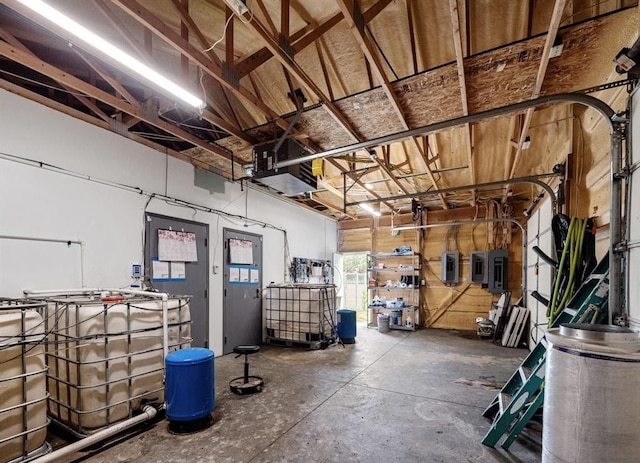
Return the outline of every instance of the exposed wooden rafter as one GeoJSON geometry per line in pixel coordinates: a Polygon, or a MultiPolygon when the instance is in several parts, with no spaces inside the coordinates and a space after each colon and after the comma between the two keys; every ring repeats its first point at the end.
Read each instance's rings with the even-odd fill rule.
{"type": "MultiPolygon", "coordinates": [[[[327,158],[327,161],[336,167],[339,171],[343,173],[353,181],[367,191],[369,195],[370,195],[377,199],[382,199],[381,195],[367,189],[364,184],[355,174],[351,172],[347,172],[345,168],[339,164],[337,160],[331,158],[327,158]]],[[[386,201],[380,201],[391,211],[395,211],[397,209],[390,202],[386,201]]]]}
{"type": "MultiPolygon", "coordinates": [[[[566,0],[556,0],[551,18],[534,85],[531,97],[532,99],[537,98],[540,94],[546,73],[550,58],[550,53],[557,35],[566,2],[566,0]]],[[[518,140],[515,154],[508,178],[513,178],[516,173],[534,113],[533,108],[526,111],[518,140]]],[[[505,201],[508,195],[509,185],[505,185],[501,201],[505,201]]]]}
{"type": "MultiPolygon", "coordinates": [[[[106,122],[110,122],[110,117],[95,104],[96,103],[85,96],[77,93],[70,87],[63,83],[59,84],[68,91],[71,96],[72,96],[95,114],[101,119],[106,122]]],[[[34,54],[23,44],[2,27],[0,27],[0,38],[1,38],[27,55],[32,57],[35,61],[39,58],[34,54]]]]}
{"type": "MultiPolygon", "coordinates": [[[[84,122],[88,123],[106,130],[110,130],[110,124],[100,119],[78,110],[57,102],[4,80],[0,79],[0,88],[15,94],[31,100],[50,108],[61,112],[84,122]]],[[[189,163],[201,169],[211,171],[211,166],[204,162],[180,152],[165,147],[143,137],[130,132],[120,133],[119,134],[131,140],[153,149],[189,163]]],[[[226,172],[216,172],[224,174],[226,172]]]]}
{"type": "MultiPolygon", "coordinates": [[[[228,19],[233,14],[227,7],[225,20],[229,20],[229,22],[225,32],[225,61],[223,64],[214,51],[210,49],[210,45],[207,39],[191,17],[188,12],[188,10],[180,0],[172,0],[172,4],[180,15],[181,21],[187,28],[189,32],[195,36],[201,47],[206,50],[209,57],[218,67],[227,67],[228,74],[233,75],[233,43],[234,29],[233,19],[228,19]]],[[[230,117],[223,119],[212,114],[207,114],[208,120],[224,130],[250,144],[255,144],[255,140],[242,132],[235,115],[230,113],[230,117]]],[[[209,104],[222,116],[227,113],[213,101],[207,98],[209,104]]],[[[228,98],[226,89],[217,82],[224,97],[228,98]]],[[[181,58],[189,58],[182,53],[181,58]]]]}
{"type": "MultiPolygon", "coordinates": [[[[324,93],[317,85],[303,70],[293,57],[286,53],[289,44],[283,43],[283,36],[281,33],[278,39],[268,33],[264,25],[254,17],[250,22],[249,13],[244,13],[248,22],[248,26],[258,34],[266,44],[266,46],[291,76],[296,78],[302,86],[316,98],[323,103],[323,106],[339,125],[352,136],[355,141],[362,141],[362,137],[337,107],[324,93]]],[[[387,165],[376,158],[376,161],[384,172],[391,178],[402,191],[408,194],[408,190],[393,174],[387,165]]]]}
{"type": "MultiPolygon", "coordinates": [[[[222,0],[91,0],[84,2],[54,2],[60,9],[207,102],[205,110],[184,107],[169,91],[127,72],[118,62],[74,39],[57,24],[26,8],[19,0],[0,0],[0,87],[200,167],[231,177],[231,155],[238,166],[250,162],[252,146],[278,139],[284,131],[314,152],[325,154],[326,175],[318,179],[318,192],[287,199],[340,220],[365,214],[359,207],[342,208],[366,198],[381,204],[383,214],[405,210],[416,193],[464,183],[473,184],[548,171],[567,154],[572,142],[587,146],[596,138],[578,135],[594,128],[586,120],[571,140],[570,109],[565,106],[519,113],[450,129],[445,121],[464,115],[471,115],[552,93],[567,93],[608,83],[619,88],[598,92],[598,97],[615,107],[626,87],[609,61],[638,32],[640,14],[626,2],[614,1],[578,8],[574,0],[533,1],[517,0],[501,4],[500,10],[483,8],[470,0],[440,0],[431,3],[414,0],[337,0],[329,2],[302,0],[252,0],[242,18],[222,0]],[[412,138],[397,139],[404,130],[427,127],[447,127],[412,138]],[[548,59],[557,35],[564,40],[561,58],[548,59]],[[304,91],[304,106],[288,97],[304,91]],[[522,151],[530,131],[532,139],[530,151],[522,151]],[[342,183],[353,186],[345,192],[342,183]]],[[[536,192],[527,185],[514,184],[489,190],[451,192],[421,200],[425,212],[444,214],[475,202],[508,200],[528,199],[536,192]]],[[[588,176],[575,162],[576,180],[588,176]]],[[[595,204],[603,194],[599,192],[587,201],[595,204]]]]}
{"type": "Polygon", "coordinates": [[[126,11],[129,15],[182,53],[186,55],[204,71],[237,96],[242,100],[250,104],[270,120],[275,120],[277,125],[284,129],[288,126],[287,122],[279,119],[277,114],[256,96],[237,82],[225,77],[220,66],[215,63],[210,57],[182,38],[177,33],[135,0],[112,0],[114,4],[126,11]]]}
{"type": "Polygon", "coordinates": [[[250,21],[249,13],[245,13],[249,28],[258,34],[269,50],[276,58],[288,71],[311,95],[321,102],[323,102],[323,106],[339,125],[351,135],[356,142],[360,140],[359,135],[342,113],[309,76],[305,72],[299,64],[295,61],[294,57],[286,53],[283,46],[277,38],[270,34],[266,27],[255,17],[250,21]]]}
{"type": "Polygon", "coordinates": [[[127,27],[124,23],[107,5],[106,0],[91,0],[102,14],[113,26],[114,30],[118,32],[122,37],[137,54],[139,58],[148,64],[151,62],[149,53],[144,47],[144,43],[140,43],[139,39],[129,31],[127,27]]]}
{"type": "Polygon", "coordinates": [[[138,100],[113,76],[96,60],[94,59],[85,52],[74,46],[73,50],[79,57],[96,72],[119,94],[130,103],[135,106],[139,106],[138,100]]]}
{"type": "MultiPolygon", "coordinates": [[[[182,77],[183,81],[188,81],[189,75],[189,58],[181,54],[180,59],[180,64],[182,77]]],[[[184,19],[180,23],[180,33],[182,38],[188,41],[189,39],[189,29],[184,19]]],[[[174,0],[178,2],[180,7],[183,8],[188,17],[189,5],[189,0],[174,0]]]]}
{"type": "MultiPolygon", "coordinates": [[[[333,16],[323,23],[314,28],[311,23],[302,29],[291,35],[290,39],[291,45],[295,53],[298,53],[314,42],[332,28],[343,20],[343,16],[341,12],[333,16]]],[[[239,60],[236,66],[240,77],[245,76],[274,56],[268,47],[264,47],[259,50],[246,57],[239,60]]],[[[374,19],[392,0],[380,0],[368,9],[363,16],[364,22],[367,23],[374,19]]],[[[277,33],[274,25],[274,35],[277,33]]],[[[259,1],[258,8],[262,5],[259,1]]]]}
{"type": "MultiPolygon", "coordinates": [[[[355,38],[363,52],[372,72],[378,80],[403,128],[407,130],[410,128],[407,122],[399,100],[388,79],[383,69],[383,64],[380,59],[373,43],[365,31],[363,16],[357,4],[348,0],[337,0],[343,15],[355,38]]],[[[378,161],[380,166],[401,190],[408,194],[406,188],[387,167],[378,161]]],[[[425,163],[428,174],[435,188],[438,188],[436,179],[431,172],[429,165],[425,163]]],[[[440,198],[445,209],[449,207],[445,199],[441,194],[440,198]]],[[[418,150],[420,150],[420,146],[416,139],[412,140],[418,150]]]]}
{"type": "MultiPolygon", "coordinates": [[[[354,219],[358,216],[349,212],[345,212],[342,204],[339,206],[332,202],[328,200],[324,199],[319,199],[316,193],[313,197],[314,201],[318,202],[333,210],[335,210],[343,214],[352,219],[354,219]]],[[[340,201],[344,201],[344,196],[341,191],[336,188],[329,182],[320,178],[318,181],[318,189],[325,189],[327,192],[340,199],[340,201]]]]}
{"type": "MultiPolygon", "coordinates": [[[[460,88],[460,95],[462,107],[462,112],[465,116],[469,114],[466,79],[465,76],[464,61],[466,46],[463,46],[461,35],[462,30],[461,25],[460,16],[457,5],[457,0],[449,0],[449,6],[451,18],[453,40],[456,57],[456,62],[460,88]]],[[[470,124],[464,124],[464,136],[467,155],[467,160],[470,176],[470,184],[476,184],[473,151],[473,132],[470,124]]],[[[472,207],[476,202],[476,193],[474,189],[472,192],[472,207]]]]}
{"type": "Polygon", "coordinates": [[[162,120],[157,117],[153,117],[144,111],[119,98],[97,88],[45,62],[34,56],[4,42],[0,42],[0,55],[7,57],[66,86],[108,105],[113,108],[132,115],[143,121],[205,150],[231,160],[231,152],[213,143],[208,143],[197,137],[162,120]]]}
{"type": "Polygon", "coordinates": [[[267,9],[262,0],[256,0],[255,4],[261,12],[264,19],[269,27],[272,34],[277,36],[278,31],[267,9]]]}
{"type": "Polygon", "coordinates": [[[411,50],[413,70],[413,74],[418,74],[418,65],[416,40],[415,36],[414,27],[414,23],[413,2],[410,0],[406,0],[407,16],[407,20],[409,31],[409,35],[411,46],[411,50]]]}

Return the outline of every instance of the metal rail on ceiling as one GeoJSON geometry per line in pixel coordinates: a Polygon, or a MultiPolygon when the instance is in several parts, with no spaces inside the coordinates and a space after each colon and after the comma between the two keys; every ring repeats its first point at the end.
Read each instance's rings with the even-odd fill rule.
{"type": "MultiPolygon", "coordinates": [[[[572,103],[581,104],[593,108],[609,121],[615,113],[607,104],[592,96],[582,94],[564,93],[565,94],[550,95],[481,112],[415,128],[408,130],[337,148],[294,159],[285,160],[274,165],[275,169],[281,168],[302,163],[316,159],[330,157],[387,144],[404,139],[436,132],[461,125],[473,123],[513,113],[521,112],[531,108],[557,103],[572,103]]],[[[610,125],[611,131],[614,128],[610,125]]]]}
{"type": "Polygon", "coordinates": [[[397,200],[419,198],[427,196],[450,193],[468,190],[489,188],[495,186],[503,186],[508,184],[525,183],[531,183],[539,186],[547,192],[552,202],[552,208],[554,213],[558,213],[558,202],[556,194],[548,184],[538,179],[556,176],[561,176],[561,173],[550,173],[538,175],[516,178],[509,180],[504,180],[471,185],[461,186],[423,192],[415,194],[406,194],[382,198],[370,199],[348,203],[344,203],[345,208],[351,206],[358,206],[364,204],[368,204],[377,203],[383,201],[392,201],[397,200]]]}
{"type": "Polygon", "coordinates": [[[626,176],[622,169],[622,147],[628,120],[617,117],[613,109],[606,103],[589,95],[574,93],[565,93],[546,96],[436,123],[369,140],[295,159],[283,161],[274,167],[277,169],[321,158],[329,157],[386,144],[403,139],[423,135],[466,124],[474,123],[508,114],[522,112],[528,109],[552,104],[567,103],[580,104],[593,109],[601,115],[608,125],[610,136],[610,175],[611,191],[610,195],[609,252],[610,267],[609,316],[608,322],[612,323],[612,310],[629,311],[622,303],[622,255],[618,247],[623,238],[622,233],[622,183],[626,176]]]}

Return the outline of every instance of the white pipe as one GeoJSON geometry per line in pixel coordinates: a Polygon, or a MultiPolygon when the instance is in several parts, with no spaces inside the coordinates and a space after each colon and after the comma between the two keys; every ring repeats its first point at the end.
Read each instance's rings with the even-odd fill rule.
{"type": "Polygon", "coordinates": [[[81,286],[84,287],[84,242],[80,240],[68,240],[52,238],[33,237],[29,236],[15,235],[9,235],[1,234],[0,239],[18,240],[27,241],[45,242],[52,243],[60,243],[69,245],[74,244],[79,245],[80,249],[80,272],[81,286]]]}
{"type": "Polygon", "coordinates": [[[68,295],[81,295],[89,293],[98,293],[106,290],[98,288],[84,288],[80,289],[66,289],[44,290],[40,290],[24,289],[23,292],[26,296],[35,296],[40,295],[45,296],[68,295]]]}
{"type": "Polygon", "coordinates": [[[80,248],[80,269],[81,275],[80,273],[81,281],[81,287],[85,288],[84,271],[84,242],[80,242],[79,246],[80,248]]]}
{"type": "Polygon", "coordinates": [[[41,457],[31,461],[31,463],[55,463],[65,456],[69,455],[99,442],[105,439],[146,421],[155,417],[157,413],[156,409],[152,406],[146,405],[141,414],[124,421],[115,424],[105,429],[90,435],[80,440],[41,457]]]}

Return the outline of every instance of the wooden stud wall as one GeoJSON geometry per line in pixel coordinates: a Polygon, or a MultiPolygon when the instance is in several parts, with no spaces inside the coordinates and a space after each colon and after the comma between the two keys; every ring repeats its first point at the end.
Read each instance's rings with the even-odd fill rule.
{"type": "MultiPolygon", "coordinates": [[[[426,281],[422,295],[423,304],[421,316],[427,327],[472,330],[478,328],[474,320],[478,317],[487,317],[493,301],[497,301],[499,295],[490,293],[479,285],[470,283],[469,258],[472,251],[483,251],[492,249],[487,232],[490,227],[485,222],[472,225],[462,225],[458,227],[458,240],[449,239],[448,251],[460,251],[460,263],[459,283],[450,287],[441,282],[441,255],[444,250],[448,226],[429,229],[423,241],[423,277],[426,281]]],[[[508,247],[508,288],[512,293],[511,301],[515,302],[520,296],[522,279],[522,239],[520,229],[514,226],[511,230],[511,242],[508,247]]],[[[501,236],[503,227],[500,223],[493,227],[501,236]]],[[[451,231],[449,237],[455,236],[451,231]]]]}
{"type": "Polygon", "coordinates": [[[372,248],[372,231],[368,228],[361,228],[357,229],[338,230],[338,252],[342,253],[367,252],[371,252],[372,248]]]}
{"type": "MultiPolygon", "coordinates": [[[[339,252],[392,252],[396,247],[407,245],[422,253],[422,267],[421,278],[426,284],[421,287],[421,297],[420,320],[423,327],[469,330],[476,330],[475,318],[488,316],[492,301],[497,301],[499,295],[494,295],[478,285],[470,284],[469,267],[469,256],[471,251],[483,251],[495,248],[491,241],[500,246],[503,241],[502,224],[492,226],[480,222],[474,225],[462,225],[458,227],[458,241],[449,240],[449,250],[457,250],[461,253],[460,272],[460,283],[455,286],[446,286],[440,281],[441,269],[441,254],[445,250],[444,243],[448,226],[426,229],[423,234],[413,230],[402,231],[396,236],[392,236],[389,225],[374,227],[374,221],[363,220],[360,224],[360,228],[348,228],[348,221],[339,231],[339,252]],[[491,239],[487,233],[489,229],[494,229],[494,235],[491,239]],[[361,227],[365,223],[370,224],[365,228],[361,227]]],[[[511,225],[508,237],[508,281],[513,303],[520,297],[522,280],[522,236],[519,228],[511,225]]],[[[433,212],[428,213],[430,219],[441,216],[448,220],[471,220],[477,212],[472,208],[461,208],[456,210],[433,212]]],[[[517,203],[515,209],[516,216],[522,221],[521,211],[526,205],[517,203]]]]}

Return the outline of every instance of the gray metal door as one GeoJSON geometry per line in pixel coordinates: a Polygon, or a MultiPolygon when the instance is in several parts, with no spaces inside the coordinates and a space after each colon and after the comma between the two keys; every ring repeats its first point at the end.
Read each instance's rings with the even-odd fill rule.
{"type": "Polygon", "coordinates": [[[255,234],[238,231],[225,228],[223,232],[224,246],[223,245],[224,273],[223,331],[224,341],[223,353],[227,354],[233,351],[234,346],[245,344],[260,344],[262,340],[262,306],[261,302],[262,280],[262,236],[255,234]]]}
{"type": "Polygon", "coordinates": [[[209,305],[208,289],[209,285],[208,225],[196,222],[149,213],[145,213],[145,280],[151,283],[154,288],[161,292],[179,295],[191,295],[190,311],[192,322],[191,330],[194,347],[208,347],[209,305]],[[197,261],[189,262],[162,262],[158,261],[159,230],[191,233],[195,235],[197,261]]]}

